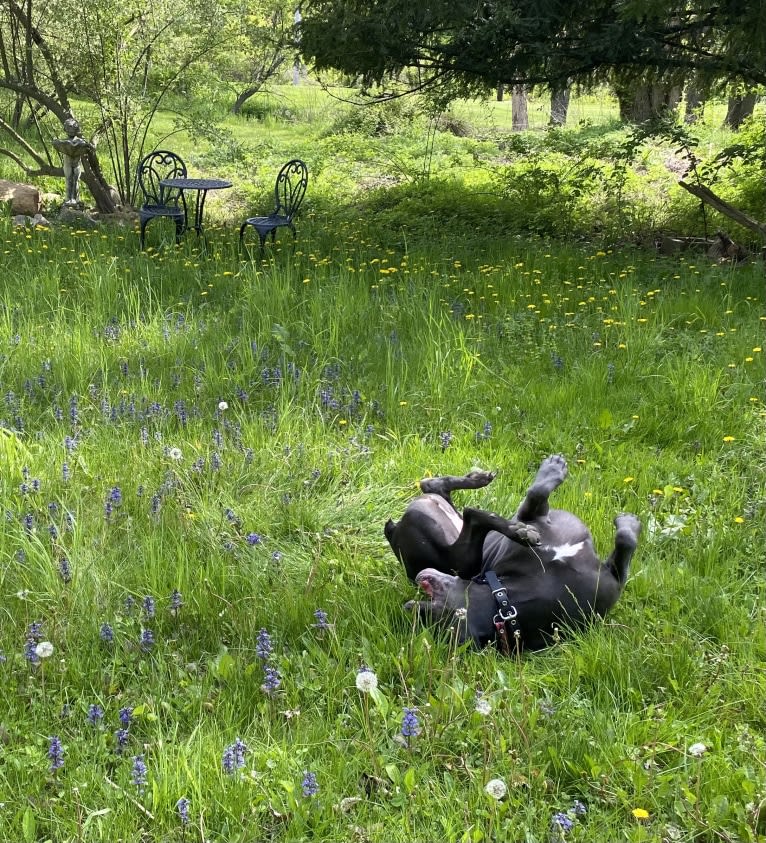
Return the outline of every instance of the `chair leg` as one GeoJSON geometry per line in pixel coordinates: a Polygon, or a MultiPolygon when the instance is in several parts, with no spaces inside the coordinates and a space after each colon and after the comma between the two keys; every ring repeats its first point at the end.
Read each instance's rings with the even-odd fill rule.
{"type": "Polygon", "coordinates": [[[180,243],[181,236],[183,235],[186,229],[186,224],[185,220],[180,219],[176,219],[175,223],[176,225],[176,246],[180,243]]]}
{"type": "Polygon", "coordinates": [[[145,247],[145,231],[149,220],[145,219],[140,222],[140,233],[139,237],[140,251],[143,251],[145,247]]]}
{"type": "MultiPolygon", "coordinates": [[[[265,250],[265,244],[267,237],[267,233],[263,233],[259,232],[260,246],[260,256],[263,257],[265,250]]],[[[272,230],[272,237],[274,232],[272,230]]]]}

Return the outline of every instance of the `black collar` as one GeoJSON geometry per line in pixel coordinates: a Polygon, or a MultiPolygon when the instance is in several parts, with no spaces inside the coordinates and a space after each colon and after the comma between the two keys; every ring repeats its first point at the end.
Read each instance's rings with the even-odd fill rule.
{"type": "MultiPolygon", "coordinates": [[[[507,590],[493,570],[488,569],[481,575],[472,580],[478,584],[488,584],[495,601],[497,612],[494,616],[493,621],[502,648],[506,654],[510,653],[510,645],[508,639],[507,624],[516,627],[518,612],[516,607],[511,604],[507,590]]],[[[518,630],[514,630],[514,636],[518,649],[518,630]]]]}

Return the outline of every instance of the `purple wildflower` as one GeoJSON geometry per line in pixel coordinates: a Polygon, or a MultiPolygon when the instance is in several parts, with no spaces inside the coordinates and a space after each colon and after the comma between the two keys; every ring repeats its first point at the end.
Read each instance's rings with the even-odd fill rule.
{"type": "Polygon", "coordinates": [[[101,639],[104,643],[109,644],[113,643],[114,639],[114,631],[112,627],[109,623],[104,622],[101,626],[99,631],[99,635],[101,639]]]}
{"type": "Polygon", "coordinates": [[[275,692],[281,684],[281,677],[278,669],[271,667],[266,667],[264,670],[264,681],[261,686],[261,688],[265,693],[270,694],[275,692]]]}
{"type": "Polygon", "coordinates": [[[316,775],[312,772],[304,770],[302,784],[301,784],[303,796],[306,798],[311,798],[317,795],[319,791],[316,775]]]}
{"type": "Polygon", "coordinates": [[[140,635],[139,644],[142,651],[147,652],[151,650],[155,642],[153,632],[149,629],[143,628],[140,635]]]}
{"type": "Polygon", "coordinates": [[[587,808],[585,804],[579,800],[575,799],[573,803],[572,811],[577,815],[581,816],[587,814],[587,808]]]}
{"type": "Polygon", "coordinates": [[[262,544],[262,537],[258,533],[252,532],[246,536],[247,545],[254,546],[262,544]]]}
{"type": "Polygon", "coordinates": [[[131,775],[132,781],[135,787],[138,789],[139,793],[143,793],[147,783],[147,767],[144,760],[144,754],[133,756],[133,763],[131,775]]]}
{"type": "Polygon", "coordinates": [[[176,808],[178,812],[181,823],[184,826],[188,825],[190,821],[189,809],[191,804],[189,799],[185,797],[181,797],[176,804],[176,808]]]}
{"type": "Polygon", "coordinates": [[[116,752],[121,755],[127,747],[129,738],[129,730],[126,728],[119,728],[114,733],[116,744],[116,752]]]}
{"type": "Polygon", "coordinates": [[[417,709],[404,707],[403,716],[401,727],[401,735],[408,739],[411,737],[417,736],[420,732],[420,727],[417,715],[417,709]]]}
{"type": "Polygon", "coordinates": [[[129,727],[132,721],[132,717],[133,709],[130,707],[124,707],[119,710],[118,716],[121,724],[126,730],[129,727]]]}
{"type": "Polygon", "coordinates": [[[176,588],[171,594],[169,600],[170,606],[170,610],[171,614],[175,617],[178,613],[183,604],[182,596],[180,592],[176,588]]]}
{"type": "Polygon", "coordinates": [[[142,604],[142,608],[143,612],[145,618],[150,619],[155,618],[155,601],[153,597],[148,595],[143,598],[142,604]]]}
{"type": "Polygon", "coordinates": [[[572,819],[564,812],[558,812],[553,815],[552,822],[553,829],[557,828],[561,830],[561,832],[565,834],[573,829],[574,823],[572,819]]]}
{"type": "Polygon", "coordinates": [[[58,568],[62,581],[66,584],[70,583],[72,578],[71,568],[69,561],[66,557],[62,557],[62,559],[60,560],[58,568]]]}
{"type": "Polygon", "coordinates": [[[322,609],[318,609],[314,611],[314,616],[316,620],[316,623],[311,625],[314,627],[321,630],[325,630],[330,628],[330,624],[328,622],[328,616],[322,609]]]}
{"type": "Polygon", "coordinates": [[[270,635],[265,628],[262,628],[258,634],[256,642],[256,656],[263,661],[267,661],[271,656],[273,649],[270,635]]]}
{"type": "Polygon", "coordinates": [[[97,704],[91,704],[88,709],[87,718],[88,723],[95,726],[99,724],[103,718],[104,714],[103,708],[97,704]]]}
{"type": "Polygon", "coordinates": [[[233,775],[236,771],[244,766],[247,749],[247,745],[238,737],[234,743],[226,747],[222,756],[222,766],[225,772],[229,775],[233,775]]]}
{"type": "Polygon", "coordinates": [[[49,741],[48,757],[50,760],[50,764],[49,768],[50,772],[54,773],[64,765],[64,753],[62,744],[60,738],[57,736],[50,736],[49,741]]]}
{"type": "Polygon", "coordinates": [[[441,450],[444,451],[449,447],[454,437],[451,431],[444,431],[439,434],[439,438],[440,442],[441,450]]]}

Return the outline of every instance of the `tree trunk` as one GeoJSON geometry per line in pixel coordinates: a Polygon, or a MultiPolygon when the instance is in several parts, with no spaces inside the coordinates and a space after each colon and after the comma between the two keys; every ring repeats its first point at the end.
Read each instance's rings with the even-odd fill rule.
{"type": "Polygon", "coordinates": [[[741,96],[729,97],[728,104],[727,113],[723,124],[736,131],[740,128],[745,119],[752,115],[756,104],[757,96],[756,92],[749,92],[741,96]]]}
{"type": "Polygon", "coordinates": [[[695,82],[691,82],[686,89],[686,96],[684,120],[685,124],[693,124],[702,116],[705,102],[701,91],[697,86],[695,82]]]}
{"type": "Polygon", "coordinates": [[[646,122],[651,119],[660,116],[667,111],[675,109],[680,99],[681,91],[680,86],[655,83],[638,83],[627,85],[615,85],[615,91],[619,102],[620,118],[623,122],[638,124],[646,122]]]}
{"type": "Polygon", "coordinates": [[[564,126],[566,123],[570,98],[570,85],[551,89],[551,105],[549,126],[564,126]]]}
{"type": "Polygon", "coordinates": [[[111,214],[115,212],[116,208],[111,189],[104,177],[99,164],[95,149],[91,149],[82,159],[83,167],[83,180],[90,191],[98,211],[105,214],[111,214]]]}
{"type": "Polygon", "coordinates": [[[235,115],[240,115],[244,103],[253,96],[260,91],[260,86],[252,86],[242,91],[237,97],[232,107],[232,113],[235,115]]]}
{"type": "Polygon", "coordinates": [[[528,130],[529,126],[528,119],[528,109],[526,88],[522,85],[515,85],[512,91],[512,131],[523,131],[528,130]]]}
{"type": "Polygon", "coordinates": [[[504,87],[502,83],[498,83],[496,90],[496,102],[503,102],[504,92],[504,87]]]}

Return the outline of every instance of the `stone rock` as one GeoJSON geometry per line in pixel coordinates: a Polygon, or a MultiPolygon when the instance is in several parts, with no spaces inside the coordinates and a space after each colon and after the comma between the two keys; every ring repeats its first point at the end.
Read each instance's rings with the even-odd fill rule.
{"type": "Polygon", "coordinates": [[[42,204],[40,191],[35,187],[28,185],[0,179],[0,202],[11,202],[11,214],[33,216],[41,211],[42,204]]]}
{"type": "Polygon", "coordinates": [[[98,223],[82,210],[76,209],[70,206],[64,206],[59,213],[58,218],[59,222],[83,228],[94,228],[98,226],[98,223]]]}

